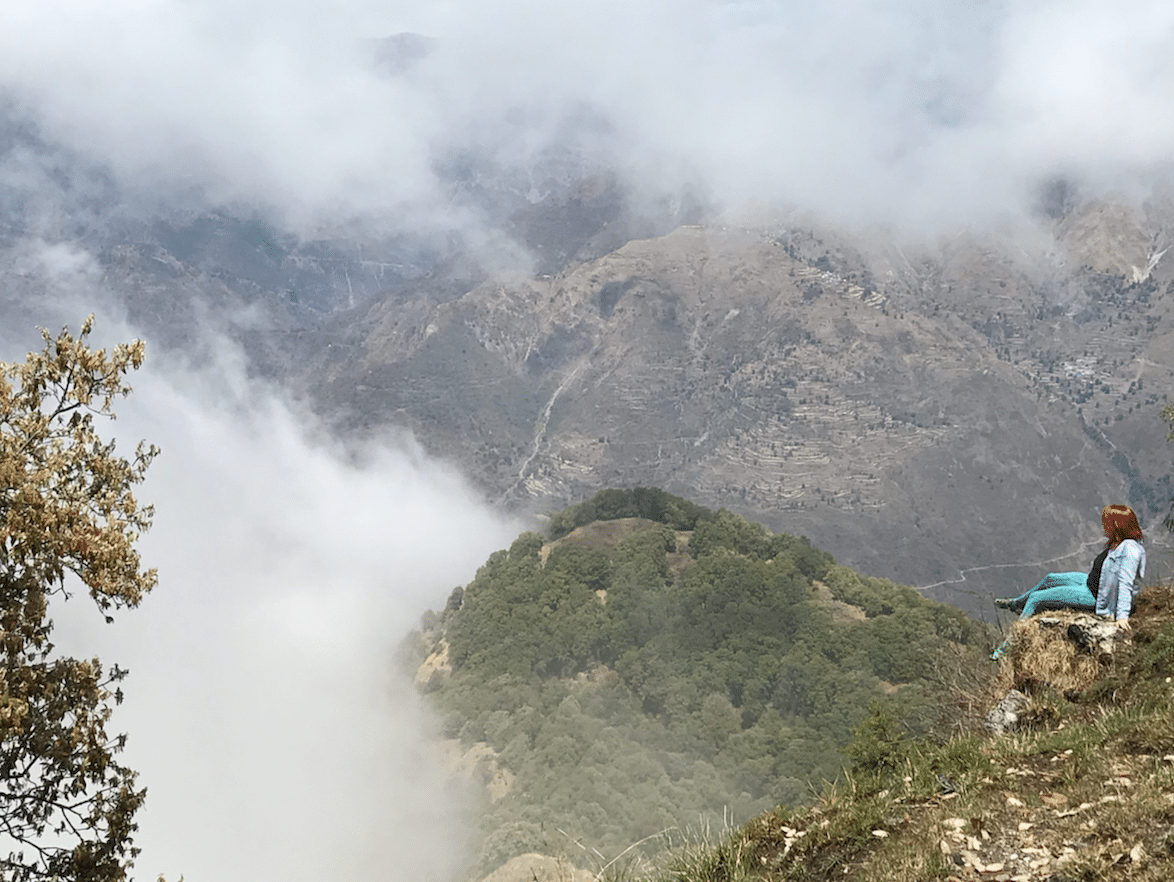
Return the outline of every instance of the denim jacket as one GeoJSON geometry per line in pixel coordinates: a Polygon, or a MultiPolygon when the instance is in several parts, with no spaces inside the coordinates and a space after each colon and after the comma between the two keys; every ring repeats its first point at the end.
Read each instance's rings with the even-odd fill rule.
{"type": "Polygon", "coordinates": [[[1140,590],[1140,580],[1144,578],[1146,557],[1144,546],[1134,540],[1126,539],[1107,555],[1102,569],[1096,607],[1097,614],[1120,620],[1128,620],[1136,593],[1140,590]]]}

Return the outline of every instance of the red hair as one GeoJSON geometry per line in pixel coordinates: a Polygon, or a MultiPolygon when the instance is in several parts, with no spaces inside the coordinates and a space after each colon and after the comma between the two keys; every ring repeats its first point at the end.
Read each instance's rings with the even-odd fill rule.
{"type": "Polygon", "coordinates": [[[1105,548],[1110,549],[1114,548],[1127,538],[1143,543],[1143,536],[1135,513],[1128,505],[1118,504],[1112,504],[1104,507],[1101,512],[1101,517],[1104,533],[1107,538],[1105,548]]]}

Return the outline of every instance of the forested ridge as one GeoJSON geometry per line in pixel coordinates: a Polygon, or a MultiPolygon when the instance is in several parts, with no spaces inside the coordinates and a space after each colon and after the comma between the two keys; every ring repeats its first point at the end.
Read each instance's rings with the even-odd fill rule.
{"type": "Polygon", "coordinates": [[[933,679],[935,659],[949,643],[978,658],[989,642],[985,628],[953,608],[925,600],[911,588],[854,573],[801,537],[773,533],[725,510],[712,511],[660,490],[608,490],[551,518],[548,537],[529,531],[490,557],[467,587],[455,589],[444,611],[426,614],[411,643],[419,681],[443,716],[446,736],[481,752],[480,770],[490,787],[478,870],[484,873],[522,852],[564,853],[573,842],[612,855],[665,829],[748,818],[771,807],[806,803],[820,783],[839,774],[853,729],[877,700],[914,705],[933,679]]]}

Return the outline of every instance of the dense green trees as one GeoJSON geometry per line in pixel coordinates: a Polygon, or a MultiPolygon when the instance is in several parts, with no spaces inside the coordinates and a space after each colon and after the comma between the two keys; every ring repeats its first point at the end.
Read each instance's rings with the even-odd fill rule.
{"type": "Polygon", "coordinates": [[[549,535],[555,539],[566,535],[576,528],[592,522],[629,518],[643,518],[668,525],[678,530],[692,530],[699,519],[712,514],[710,510],[656,488],[637,487],[630,489],[607,489],[599,492],[589,500],[570,507],[550,519],[549,535]]]}
{"type": "Polygon", "coordinates": [[[508,850],[505,829],[514,830],[517,850],[533,846],[534,826],[550,835],[552,826],[601,848],[619,849],[666,826],[719,820],[728,808],[740,819],[779,803],[793,804],[808,797],[808,782],[836,776],[843,762],[842,749],[873,700],[895,684],[914,684],[930,672],[933,650],[947,640],[979,645],[986,634],[956,610],[925,601],[914,590],[854,574],[801,538],[774,534],[727,511],[706,511],[661,491],[640,490],[605,493],[554,518],[556,542],[529,532],[490,558],[454,604],[432,620],[423,651],[447,641],[453,676],[432,695],[445,713],[449,732],[466,743],[487,741],[518,780],[514,791],[486,814],[490,834],[482,868],[488,870],[508,850]],[[609,528],[609,543],[567,525],[585,526],[584,510],[634,518],[609,528]],[[836,611],[833,597],[858,610],[852,617],[836,611]]]}

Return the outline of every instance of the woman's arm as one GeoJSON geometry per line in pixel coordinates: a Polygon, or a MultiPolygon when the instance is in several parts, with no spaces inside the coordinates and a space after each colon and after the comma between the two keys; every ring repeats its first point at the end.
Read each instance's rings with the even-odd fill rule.
{"type": "Polygon", "coordinates": [[[1118,565],[1118,578],[1117,601],[1115,616],[1118,621],[1128,621],[1135,595],[1140,586],[1140,578],[1144,576],[1145,553],[1142,545],[1132,540],[1126,540],[1122,545],[1122,556],[1118,565]]]}

